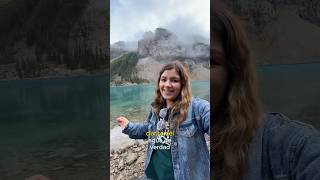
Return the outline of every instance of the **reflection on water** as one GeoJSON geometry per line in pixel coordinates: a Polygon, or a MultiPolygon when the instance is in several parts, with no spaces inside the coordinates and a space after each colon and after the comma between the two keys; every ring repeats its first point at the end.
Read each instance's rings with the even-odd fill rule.
{"type": "Polygon", "coordinates": [[[107,136],[106,131],[108,123],[106,123],[107,115],[107,97],[108,89],[106,76],[95,76],[93,77],[77,77],[61,79],[4,81],[0,82],[0,148],[0,179],[23,179],[33,174],[42,173],[54,179],[106,179],[105,157],[107,136]]]}

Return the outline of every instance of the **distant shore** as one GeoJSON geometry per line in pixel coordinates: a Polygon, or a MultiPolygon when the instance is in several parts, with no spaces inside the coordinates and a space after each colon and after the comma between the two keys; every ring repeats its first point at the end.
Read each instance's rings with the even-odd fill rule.
{"type": "Polygon", "coordinates": [[[96,75],[107,75],[109,70],[105,69],[93,70],[90,72],[84,69],[80,68],[74,69],[72,70],[65,67],[65,65],[56,65],[48,64],[46,65],[47,67],[36,72],[32,75],[25,75],[22,78],[18,76],[18,73],[15,68],[15,63],[10,63],[12,64],[8,64],[0,65],[0,81],[17,80],[26,80],[47,79],[57,79],[69,77],[87,76],[96,75]]]}
{"type": "Polygon", "coordinates": [[[146,85],[153,84],[151,82],[145,83],[147,82],[141,83],[137,83],[125,82],[121,84],[116,84],[115,82],[111,81],[110,84],[111,87],[115,87],[128,86],[133,86],[142,85],[146,85]]]}

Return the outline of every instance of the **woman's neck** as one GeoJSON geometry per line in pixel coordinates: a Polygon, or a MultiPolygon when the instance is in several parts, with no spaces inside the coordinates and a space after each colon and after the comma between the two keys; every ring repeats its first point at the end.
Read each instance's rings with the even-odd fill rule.
{"type": "Polygon", "coordinates": [[[170,109],[173,107],[174,103],[173,101],[168,101],[167,99],[166,104],[167,108],[170,109]]]}

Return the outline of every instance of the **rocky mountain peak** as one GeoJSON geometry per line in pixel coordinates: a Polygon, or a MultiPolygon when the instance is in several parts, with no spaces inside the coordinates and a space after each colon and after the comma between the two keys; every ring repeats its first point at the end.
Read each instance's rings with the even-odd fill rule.
{"type": "Polygon", "coordinates": [[[209,45],[202,42],[195,42],[191,39],[189,43],[183,43],[179,40],[177,35],[170,31],[166,29],[162,28],[158,28],[153,32],[149,31],[144,34],[142,39],[138,41],[138,53],[140,57],[147,57],[149,56],[158,59],[173,58],[177,57],[188,58],[195,58],[199,57],[204,58],[202,57],[209,58],[209,45]]]}
{"type": "Polygon", "coordinates": [[[119,41],[115,42],[115,43],[111,45],[111,48],[122,50],[126,49],[125,48],[125,42],[123,41],[119,41]]]}
{"type": "Polygon", "coordinates": [[[153,57],[163,57],[178,56],[182,56],[183,52],[177,40],[177,37],[171,32],[163,28],[156,28],[155,33],[151,32],[146,32],[141,40],[138,41],[138,52],[139,56],[144,57],[150,56],[153,57]]]}
{"type": "Polygon", "coordinates": [[[156,28],[155,33],[154,39],[159,41],[164,40],[176,39],[176,36],[172,33],[166,29],[162,28],[156,28]]]}

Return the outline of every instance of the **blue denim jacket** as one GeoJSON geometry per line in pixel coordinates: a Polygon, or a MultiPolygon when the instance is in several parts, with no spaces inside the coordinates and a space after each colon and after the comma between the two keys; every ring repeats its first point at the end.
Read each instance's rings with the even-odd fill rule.
{"type": "Polygon", "coordinates": [[[265,116],[263,124],[260,129],[258,129],[257,134],[250,145],[249,154],[249,167],[246,179],[249,180],[267,180],[271,179],[276,180],[320,180],[320,132],[308,125],[300,122],[290,120],[281,114],[277,113],[271,113],[265,116]]]}
{"type": "MultiPolygon", "coordinates": [[[[210,167],[209,163],[210,159],[207,145],[205,140],[204,133],[209,133],[210,125],[210,107],[209,102],[198,98],[193,98],[188,110],[188,114],[186,120],[182,122],[172,138],[172,143],[171,150],[174,173],[175,180],[204,180],[209,179],[210,173],[210,167]]],[[[129,123],[127,127],[123,131],[123,133],[128,134],[130,138],[137,139],[147,139],[146,132],[151,131],[155,133],[156,129],[155,125],[157,116],[152,112],[150,112],[145,123],[129,123]]],[[[148,145],[147,154],[145,162],[145,168],[147,167],[150,161],[151,155],[153,150],[151,147],[153,146],[152,142],[148,141],[148,145]]]]}

